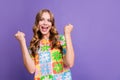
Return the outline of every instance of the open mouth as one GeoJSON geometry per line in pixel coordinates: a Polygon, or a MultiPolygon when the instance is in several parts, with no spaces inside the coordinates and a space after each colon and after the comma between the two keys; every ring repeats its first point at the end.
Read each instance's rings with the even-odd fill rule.
{"type": "Polygon", "coordinates": [[[46,32],[48,29],[48,27],[42,27],[44,26],[41,27],[43,32],[46,32]]]}

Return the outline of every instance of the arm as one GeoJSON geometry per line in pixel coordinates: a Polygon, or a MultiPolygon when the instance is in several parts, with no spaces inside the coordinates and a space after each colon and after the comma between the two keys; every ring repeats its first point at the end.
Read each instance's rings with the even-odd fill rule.
{"type": "Polygon", "coordinates": [[[21,47],[23,58],[24,64],[27,69],[31,74],[35,72],[35,66],[34,62],[31,57],[28,51],[25,39],[24,36],[25,38],[25,34],[23,32],[19,32],[19,30],[15,35],[16,38],[19,42],[21,47]]]}
{"type": "Polygon", "coordinates": [[[65,30],[65,34],[66,44],[66,54],[63,59],[66,65],[69,65],[67,66],[72,67],[74,64],[74,51],[71,38],[71,34],[70,34],[73,28],[74,27],[70,24],[64,27],[66,28],[63,30],[65,30]]]}

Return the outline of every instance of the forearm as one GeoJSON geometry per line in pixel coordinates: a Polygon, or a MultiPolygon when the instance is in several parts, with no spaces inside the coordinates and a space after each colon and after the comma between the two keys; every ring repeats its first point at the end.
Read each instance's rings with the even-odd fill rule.
{"type": "Polygon", "coordinates": [[[66,44],[66,50],[65,61],[68,66],[69,64],[69,67],[72,67],[74,63],[74,51],[72,43],[71,36],[70,34],[65,34],[66,44]]]}
{"type": "Polygon", "coordinates": [[[19,43],[21,44],[21,46],[22,52],[24,64],[27,69],[31,74],[35,72],[35,66],[34,62],[31,57],[28,51],[25,40],[24,42],[19,43]]]}

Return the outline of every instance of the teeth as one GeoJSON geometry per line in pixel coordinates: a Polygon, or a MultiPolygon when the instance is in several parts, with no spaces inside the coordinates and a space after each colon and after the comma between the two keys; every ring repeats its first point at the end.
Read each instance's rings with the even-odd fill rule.
{"type": "Polygon", "coordinates": [[[45,27],[43,26],[41,27],[43,32],[46,32],[48,29],[48,27],[45,27]]]}
{"type": "Polygon", "coordinates": [[[48,27],[41,27],[44,29],[48,29],[48,27]]]}

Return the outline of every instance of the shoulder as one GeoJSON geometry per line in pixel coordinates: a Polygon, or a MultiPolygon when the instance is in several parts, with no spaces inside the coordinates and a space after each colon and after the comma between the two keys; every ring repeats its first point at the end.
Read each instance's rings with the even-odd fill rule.
{"type": "Polygon", "coordinates": [[[65,37],[64,35],[59,35],[59,39],[60,43],[62,46],[66,46],[66,42],[65,37]]]}
{"type": "Polygon", "coordinates": [[[61,41],[65,41],[65,39],[64,35],[59,35],[59,40],[61,41]]]}

